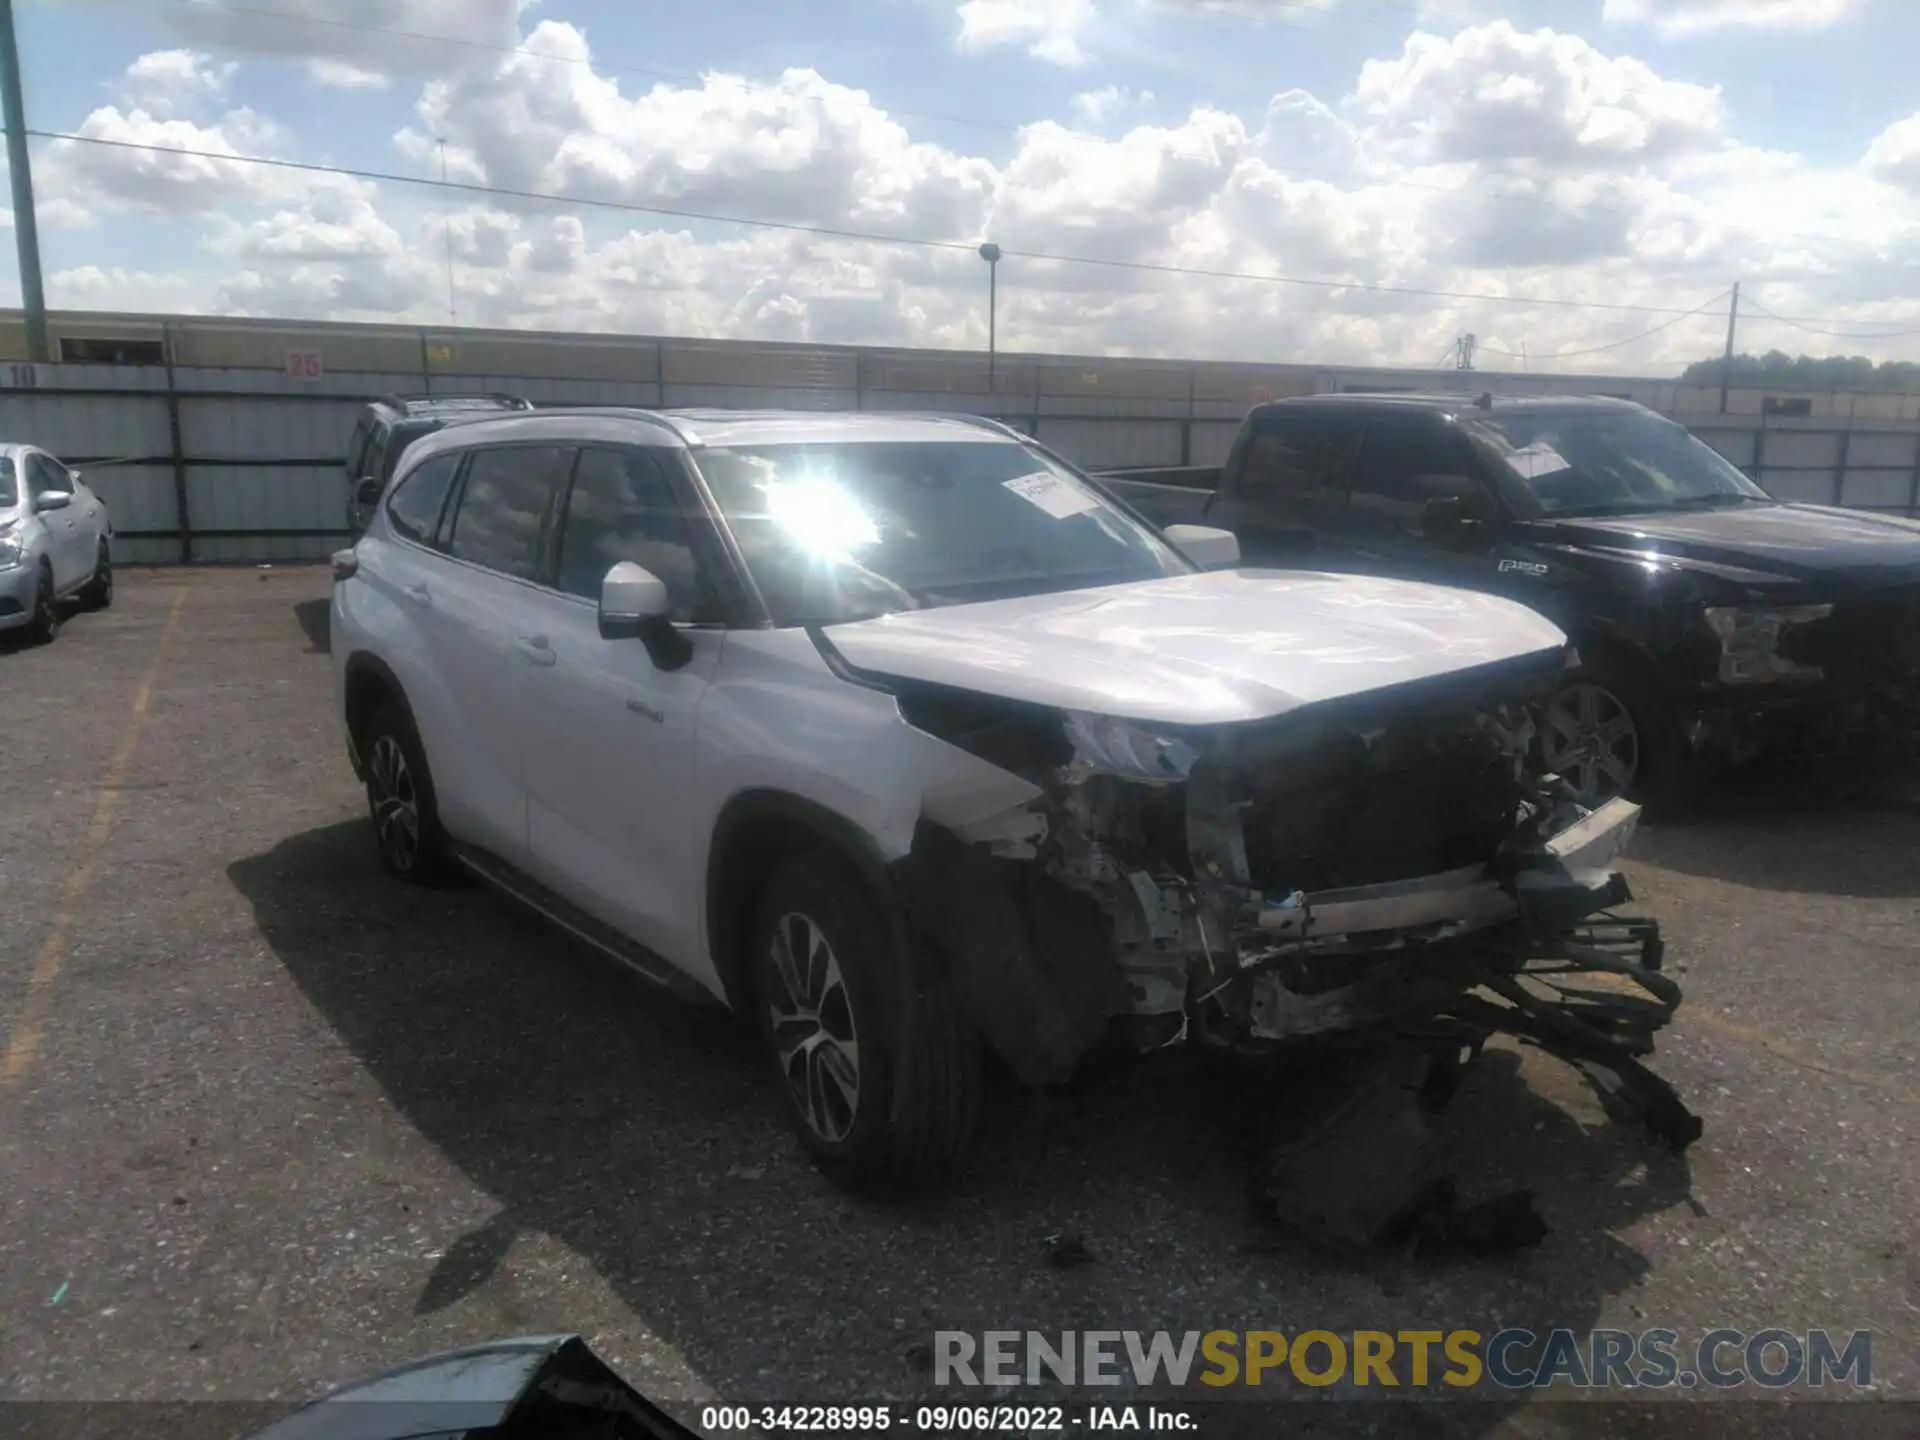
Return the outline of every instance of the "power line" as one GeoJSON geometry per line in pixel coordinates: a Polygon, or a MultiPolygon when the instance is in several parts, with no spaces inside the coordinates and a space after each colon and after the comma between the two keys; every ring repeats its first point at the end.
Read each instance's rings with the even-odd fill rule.
{"type": "Polygon", "coordinates": [[[1823,328],[1819,325],[1780,315],[1749,297],[1748,304],[1762,315],[1772,320],[1806,332],[1837,339],[1868,341],[1899,339],[1920,335],[1920,328],[1888,332],[1852,332],[1823,328]]]}
{"type": "MultiPolygon", "coordinates": [[[[571,56],[455,36],[305,15],[220,0],[169,0],[172,4],[193,10],[212,11],[340,31],[365,34],[584,67],[595,73],[626,74],[700,87],[720,83],[751,91],[774,91],[774,87],[742,77],[674,71],[600,59],[571,56]]],[[[1403,189],[1443,195],[1475,194],[1476,200],[1555,207],[1551,197],[1491,190],[1482,184],[1445,185],[1400,178],[1359,177],[1358,183],[1362,188],[1403,189]]],[[[1018,136],[1028,126],[987,119],[882,106],[891,115],[1018,136]]],[[[1305,167],[1280,164],[1263,159],[1261,163],[1278,172],[1334,184],[1345,178],[1305,167]]],[[[1218,158],[1213,154],[1169,148],[1159,153],[1175,158],[1209,162],[1218,158]]],[[[787,95],[791,99],[825,106],[825,97],[814,95],[787,95]]],[[[1110,145],[1106,138],[1069,128],[1069,133],[1110,145]]],[[[1261,23],[1282,23],[1277,17],[1261,23]]]]}
{"type": "MultiPolygon", "coordinates": [[[[444,180],[313,162],[211,151],[55,131],[28,130],[35,138],[145,153],[181,156],[228,164],[248,164],[289,171],[449,191],[539,204],[576,207],[781,231],[905,248],[913,246],[973,254],[977,246],[971,241],[943,240],[733,215],[675,207],[526,190],[462,181],[444,180]]],[[[1039,262],[1082,265],[1135,272],[1289,285],[1326,290],[1480,302],[1538,308],[1561,308],[1691,316],[1701,309],[1560,298],[1510,295],[1218,269],[1004,248],[1003,256],[1039,262]]]]}
{"type": "Polygon", "coordinates": [[[1532,359],[1555,360],[1601,353],[1625,347],[1675,326],[1690,318],[1701,315],[1731,294],[1730,290],[1713,297],[1694,310],[1655,325],[1644,331],[1621,340],[1601,345],[1534,355],[1524,351],[1509,351],[1482,344],[1477,347],[1484,352],[1528,362],[1532,359]]]}

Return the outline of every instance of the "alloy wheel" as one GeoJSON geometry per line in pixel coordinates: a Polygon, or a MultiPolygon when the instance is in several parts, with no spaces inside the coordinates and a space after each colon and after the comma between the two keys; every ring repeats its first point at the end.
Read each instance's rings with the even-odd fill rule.
{"type": "Polygon", "coordinates": [[[769,944],[770,978],[768,1002],[776,1061],[803,1118],[816,1135],[829,1142],[843,1141],[853,1128],[860,1102],[859,1042],[849,996],[838,961],[829,940],[810,917],[791,912],[775,923],[769,944]]]}
{"type": "Polygon", "coordinates": [[[1587,682],[1571,685],[1556,694],[1547,706],[1541,739],[1542,757],[1548,770],[1565,777],[1585,804],[1596,806],[1623,795],[1635,781],[1641,764],[1640,736],[1632,715],[1618,696],[1601,685],[1587,682]]]}
{"type": "Polygon", "coordinates": [[[420,852],[420,824],[416,786],[401,745],[392,734],[381,734],[375,742],[369,766],[369,790],[378,844],[396,871],[412,871],[420,852]]]}

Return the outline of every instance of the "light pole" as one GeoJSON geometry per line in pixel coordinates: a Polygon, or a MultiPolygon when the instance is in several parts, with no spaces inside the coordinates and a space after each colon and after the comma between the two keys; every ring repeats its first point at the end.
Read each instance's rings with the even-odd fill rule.
{"type": "Polygon", "coordinates": [[[993,393],[995,386],[996,337],[997,315],[997,265],[1001,257],[1000,247],[988,241],[980,245],[977,252],[989,267],[989,395],[993,393]]]}
{"type": "Polygon", "coordinates": [[[4,116],[24,321],[29,361],[45,363],[50,357],[34,198],[12,0],[0,0],[0,87],[4,116]]]}

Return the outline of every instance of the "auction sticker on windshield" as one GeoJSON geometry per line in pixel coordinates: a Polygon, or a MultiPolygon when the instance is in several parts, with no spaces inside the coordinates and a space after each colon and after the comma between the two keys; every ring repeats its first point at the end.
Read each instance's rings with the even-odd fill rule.
{"type": "Polygon", "coordinates": [[[1535,479],[1571,468],[1571,464],[1550,445],[1543,441],[1537,441],[1514,451],[1506,457],[1507,463],[1525,479],[1535,479]]]}
{"type": "Polygon", "coordinates": [[[1003,481],[1005,487],[1054,518],[1067,518],[1096,509],[1099,501],[1063,481],[1058,477],[1044,471],[1003,481]]]}

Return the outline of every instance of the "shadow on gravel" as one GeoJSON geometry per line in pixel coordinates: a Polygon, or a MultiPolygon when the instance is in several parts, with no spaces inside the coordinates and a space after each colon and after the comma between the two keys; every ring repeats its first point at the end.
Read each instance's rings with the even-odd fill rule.
{"type": "Polygon", "coordinates": [[[1763,890],[1869,898],[1920,897],[1920,767],[1848,766],[1835,761],[1780,760],[1756,766],[1703,792],[1684,814],[1647,823],[1636,836],[1628,858],[1663,869],[1763,890]]]}
{"type": "MultiPolygon", "coordinates": [[[[788,1135],[770,1079],[732,1021],[671,1002],[485,890],[425,891],[395,885],[378,871],[361,821],[305,832],[228,869],[285,968],[409,1122],[501,1203],[501,1213],[467,1237],[447,1236],[446,1258],[404,1310],[426,1314],[484,1288],[519,1233],[546,1232],[587,1259],[629,1307],[724,1399],[755,1402],[852,1401],[886,1390],[901,1398],[986,1399],[986,1391],[934,1390],[927,1368],[935,1329],[1368,1329],[1595,1325],[1604,1299],[1636,1284],[1648,1263],[1618,1232],[1688,1196],[1685,1161],[1612,1126],[1589,1128],[1533,1090],[1516,1052],[1490,1052],[1451,1107],[1463,1197],[1529,1186],[1554,1232],[1539,1249],[1502,1262],[1442,1267],[1384,1258],[1354,1265],[1280,1239],[1253,1219],[1239,1134],[1250,1108],[1284,1103],[1284,1096],[1245,1093],[1217,1073],[1180,1063],[1148,1067],[1032,1108],[989,1144],[970,1183],[940,1199],[897,1207],[849,1199],[815,1176],[788,1135]],[[1094,1262],[1067,1270],[1045,1263],[1041,1240],[1058,1229],[1081,1237],[1094,1262]]],[[[1365,1406],[1370,1434],[1484,1435],[1511,1405],[1365,1406]]],[[[1272,1433],[1277,1411],[1262,1405],[1207,1433],[1272,1433]]],[[[1347,1434],[1338,1407],[1311,1407],[1313,1434],[1347,1434]]],[[[578,1318],[539,1312],[522,1329],[564,1330],[578,1318]]]]}
{"type": "Polygon", "coordinates": [[[308,642],[308,654],[330,654],[330,600],[325,597],[296,602],[293,608],[297,621],[308,642]]]}

